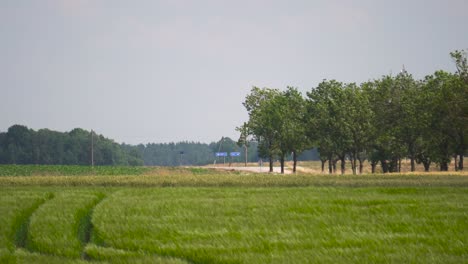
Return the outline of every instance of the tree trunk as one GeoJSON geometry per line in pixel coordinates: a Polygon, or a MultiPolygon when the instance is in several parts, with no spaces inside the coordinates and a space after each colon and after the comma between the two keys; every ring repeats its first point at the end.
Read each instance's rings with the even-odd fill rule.
{"type": "Polygon", "coordinates": [[[271,155],[269,158],[269,172],[272,173],[273,171],[273,158],[271,155]]]}
{"type": "Polygon", "coordinates": [[[359,156],[358,155],[359,167],[359,174],[362,174],[363,172],[363,159],[359,156]]]}
{"type": "Polygon", "coordinates": [[[394,172],[398,172],[398,158],[394,158],[388,163],[387,164],[387,172],[393,173],[394,172]]]}
{"type": "Polygon", "coordinates": [[[357,158],[357,153],[354,153],[352,157],[352,161],[351,159],[352,165],[353,175],[356,175],[357,173],[357,162],[356,164],[357,158]]]}
{"type": "Polygon", "coordinates": [[[284,170],[285,156],[284,154],[281,154],[280,160],[281,174],[284,174],[284,170]]]}
{"type": "Polygon", "coordinates": [[[388,160],[381,160],[381,165],[383,173],[388,173],[389,171],[389,167],[387,161],[388,160]]]}
{"type": "Polygon", "coordinates": [[[336,169],[337,171],[336,166],[338,159],[334,159],[333,162],[333,173],[336,173],[336,169]]]}
{"type": "Polygon", "coordinates": [[[448,162],[444,162],[446,161],[440,163],[440,171],[448,171],[448,162]]]}
{"type": "Polygon", "coordinates": [[[332,155],[329,155],[328,161],[329,169],[329,174],[332,174],[333,172],[333,162],[332,155]]]}
{"type": "Polygon", "coordinates": [[[323,175],[324,173],[324,172],[326,160],[321,159],[321,171],[323,175]]]}
{"type": "Polygon", "coordinates": [[[448,165],[450,162],[451,161],[451,157],[449,147],[449,142],[446,140],[440,144],[439,147],[439,153],[443,155],[443,158],[440,160],[439,165],[440,171],[448,171],[448,165]]]}
{"type": "Polygon", "coordinates": [[[460,155],[459,159],[459,163],[458,167],[460,171],[463,171],[464,163],[463,165],[464,161],[464,157],[463,153],[461,154],[460,155]]]}
{"type": "Polygon", "coordinates": [[[461,171],[463,171],[464,165],[464,156],[466,148],[464,136],[463,130],[459,132],[460,138],[460,140],[461,144],[459,148],[459,160],[458,169],[461,171]]]}
{"type": "Polygon", "coordinates": [[[411,140],[409,145],[409,149],[410,167],[410,171],[413,172],[416,170],[415,165],[415,149],[415,145],[414,140],[411,140]]]}
{"type": "Polygon", "coordinates": [[[354,154],[352,155],[351,155],[350,159],[352,170],[353,175],[357,174],[356,173],[355,160],[354,154]]]}
{"type": "Polygon", "coordinates": [[[344,175],[345,173],[345,157],[344,155],[340,157],[341,163],[341,175],[344,175]]]}
{"type": "Polygon", "coordinates": [[[454,156],[454,167],[455,171],[458,171],[458,159],[457,161],[458,156],[456,153],[454,156]]]}
{"type": "Polygon", "coordinates": [[[354,166],[353,174],[356,175],[357,173],[357,159],[355,158],[353,158],[353,168],[354,166]]]}
{"type": "Polygon", "coordinates": [[[364,159],[361,157],[360,153],[356,153],[358,154],[356,156],[359,163],[359,171],[358,169],[359,174],[362,174],[363,172],[363,163],[364,159]]]}
{"type": "Polygon", "coordinates": [[[293,151],[293,173],[296,173],[297,159],[297,155],[296,151],[293,151]]]}
{"type": "Polygon", "coordinates": [[[423,165],[425,170],[425,172],[429,172],[431,162],[427,160],[425,161],[423,161],[423,165]]]}

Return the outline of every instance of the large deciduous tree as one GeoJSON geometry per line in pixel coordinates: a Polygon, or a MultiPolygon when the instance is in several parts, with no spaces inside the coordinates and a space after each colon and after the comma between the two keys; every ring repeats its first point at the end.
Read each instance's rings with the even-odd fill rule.
{"type": "Polygon", "coordinates": [[[277,153],[278,130],[276,129],[281,121],[278,117],[280,113],[281,109],[275,109],[276,105],[273,99],[281,93],[277,89],[253,87],[243,103],[249,115],[249,120],[247,124],[251,132],[256,138],[259,143],[259,155],[260,155],[269,159],[269,171],[273,173],[273,164],[274,158],[277,153]]]}
{"type": "Polygon", "coordinates": [[[316,138],[320,151],[326,150],[328,156],[329,168],[330,172],[331,170],[335,154],[341,162],[341,173],[344,174],[345,170],[346,155],[349,149],[351,141],[351,135],[349,129],[350,126],[346,124],[346,113],[347,109],[343,107],[343,103],[346,99],[346,95],[343,88],[343,83],[333,80],[323,80],[316,88],[307,93],[308,99],[309,130],[308,134],[313,135],[311,139],[316,138]]]}
{"type": "Polygon", "coordinates": [[[280,160],[281,169],[281,173],[284,173],[285,161],[285,157],[290,153],[292,153],[293,159],[293,172],[296,172],[297,158],[298,153],[303,151],[307,145],[303,123],[304,117],[304,102],[302,96],[296,88],[288,87],[287,90],[273,97],[272,102],[272,107],[275,109],[274,114],[274,118],[278,121],[273,123],[278,139],[276,143],[280,160]]]}
{"type": "MultiPolygon", "coordinates": [[[[296,173],[297,161],[297,156],[309,146],[309,142],[306,136],[305,126],[304,125],[306,112],[305,105],[305,101],[300,92],[295,87],[288,87],[287,90],[277,97],[279,100],[279,106],[283,111],[280,117],[282,120],[279,127],[280,143],[282,151],[284,155],[291,152],[293,160],[293,173],[296,173]]],[[[281,172],[284,173],[284,156],[282,157],[283,163],[281,172]]]]}
{"type": "Polygon", "coordinates": [[[357,170],[356,161],[359,161],[359,173],[363,173],[363,163],[366,158],[366,153],[374,134],[371,122],[374,115],[370,107],[368,95],[361,90],[356,84],[353,83],[345,85],[344,90],[345,95],[342,107],[345,109],[344,114],[344,121],[343,126],[346,126],[347,134],[349,137],[348,153],[351,161],[353,174],[356,174],[357,170]]]}
{"type": "Polygon", "coordinates": [[[455,150],[455,157],[459,157],[458,163],[454,164],[457,170],[463,170],[464,166],[464,156],[467,150],[468,144],[468,69],[467,54],[465,50],[450,52],[450,54],[456,65],[457,71],[455,75],[458,80],[453,85],[451,93],[450,102],[453,106],[451,111],[454,127],[453,136],[456,145],[455,150]]]}
{"type": "Polygon", "coordinates": [[[430,133],[425,133],[425,141],[430,143],[430,147],[429,152],[435,162],[439,164],[441,171],[446,171],[453,155],[458,152],[463,149],[465,144],[464,139],[466,135],[467,124],[463,112],[466,107],[466,99],[463,95],[462,85],[459,78],[453,74],[442,71],[438,71],[431,75],[426,77],[425,82],[425,91],[429,96],[427,103],[428,114],[430,114],[430,133]]]}

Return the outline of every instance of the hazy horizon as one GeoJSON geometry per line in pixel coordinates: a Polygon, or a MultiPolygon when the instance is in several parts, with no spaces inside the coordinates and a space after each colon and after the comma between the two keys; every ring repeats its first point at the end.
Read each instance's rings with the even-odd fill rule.
{"type": "Polygon", "coordinates": [[[271,1],[261,0],[232,2],[171,0],[151,1],[32,0],[28,1],[0,1],[0,91],[3,99],[0,105],[0,131],[4,132],[15,123],[37,130],[43,128],[65,132],[77,127],[94,131],[120,143],[137,144],[189,141],[208,143],[220,140],[223,135],[237,141],[236,127],[249,119],[242,103],[252,86],[285,89],[288,85],[297,87],[304,93],[325,79],[359,83],[399,72],[404,64],[407,71],[419,80],[437,70],[456,71],[449,52],[468,48],[468,37],[465,27],[468,23],[468,1],[459,0],[439,1],[271,1]]]}

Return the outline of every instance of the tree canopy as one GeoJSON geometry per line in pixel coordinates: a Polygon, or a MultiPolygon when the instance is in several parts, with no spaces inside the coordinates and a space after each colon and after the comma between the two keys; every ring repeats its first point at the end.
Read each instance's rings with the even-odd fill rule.
{"type": "Polygon", "coordinates": [[[272,160],[276,158],[280,159],[283,173],[285,155],[289,152],[294,152],[313,147],[318,148],[323,172],[325,162],[328,161],[330,174],[336,170],[336,162],[341,160],[341,174],[345,173],[345,163],[350,160],[353,173],[362,172],[363,162],[367,159],[371,164],[373,173],[379,162],[383,172],[399,172],[401,168],[401,159],[408,158],[411,164],[411,171],[415,170],[415,163],[423,163],[427,171],[432,163],[436,163],[440,170],[447,170],[450,162],[454,157],[456,170],[463,170],[464,156],[467,152],[468,110],[468,65],[465,51],[455,51],[450,54],[456,65],[457,73],[437,71],[421,80],[416,80],[404,69],[394,77],[390,75],[358,85],[354,83],[343,83],[336,80],[324,80],[306,93],[306,99],[294,88],[289,87],[283,92],[277,89],[253,87],[244,104],[249,115],[249,121],[244,124],[245,129],[260,142],[260,153],[272,160]]]}

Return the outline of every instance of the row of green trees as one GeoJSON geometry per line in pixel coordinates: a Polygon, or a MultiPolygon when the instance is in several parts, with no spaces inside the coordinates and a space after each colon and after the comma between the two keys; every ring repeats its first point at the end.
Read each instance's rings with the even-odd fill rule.
{"type": "MultiPolygon", "coordinates": [[[[219,151],[233,152],[241,149],[236,142],[228,138],[224,138],[218,142],[213,142],[209,144],[194,142],[164,143],[157,144],[153,143],[135,145],[119,144],[101,135],[79,128],[74,129],[69,132],[60,132],[47,129],[34,130],[22,125],[13,125],[5,132],[0,132],[0,164],[33,164],[56,165],[106,165],[138,166],[140,165],[159,166],[202,165],[213,163],[215,159],[214,152],[219,151]]],[[[258,157],[256,151],[256,146],[254,143],[249,149],[249,161],[256,161],[258,157]]],[[[241,162],[245,157],[240,157],[241,162]]]]}
{"type": "MultiPolygon", "coordinates": [[[[212,164],[216,160],[215,153],[219,151],[224,152],[240,152],[241,148],[231,139],[227,137],[224,137],[217,142],[213,142],[209,144],[197,142],[158,143],[140,144],[136,146],[125,146],[131,148],[136,148],[144,160],[144,165],[155,166],[168,166],[191,165],[201,165],[212,164]]],[[[255,162],[258,158],[256,148],[256,144],[254,144],[248,148],[248,162],[255,162]]],[[[241,162],[245,160],[244,152],[240,157],[233,158],[232,161],[237,162],[241,162]]],[[[227,159],[227,161],[231,161],[231,159],[227,159]]]]}
{"type": "Polygon", "coordinates": [[[456,51],[451,53],[457,68],[457,73],[437,71],[421,80],[416,80],[404,70],[396,76],[387,76],[358,85],[354,83],[344,83],[334,80],[323,80],[319,85],[308,92],[305,97],[295,88],[289,86],[285,92],[277,89],[253,87],[243,103],[249,115],[249,120],[237,129],[241,134],[239,142],[245,144],[253,137],[259,142],[259,154],[270,160],[270,171],[272,171],[273,160],[279,158],[282,172],[284,172],[284,161],[287,154],[292,153],[294,162],[293,170],[295,171],[297,154],[307,148],[318,147],[323,171],[328,160],[328,172],[335,172],[337,162],[341,160],[341,173],[345,173],[345,163],[350,160],[353,173],[362,172],[364,160],[369,160],[373,173],[379,162],[383,172],[400,172],[402,158],[409,158],[411,162],[411,170],[415,171],[415,163],[422,163],[427,172],[432,163],[437,163],[442,171],[446,171],[452,158],[455,158],[455,166],[457,170],[463,170],[463,157],[467,150],[468,102],[468,69],[465,51],[456,51]]]}
{"type": "MultiPolygon", "coordinates": [[[[211,164],[215,161],[224,162],[224,158],[215,158],[215,152],[241,152],[241,157],[227,158],[225,162],[257,162],[259,158],[257,151],[258,142],[250,142],[247,151],[242,145],[228,137],[223,137],[218,141],[207,144],[196,142],[160,143],[152,143],[135,145],[119,144],[101,135],[79,128],[74,129],[69,132],[60,132],[47,129],[34,130],[22,125],[13,125],[5,132],[0,132],[0,164],[31,164],[54,165],[91,165],[94,161],[94,165],[108,165],[137,166],[141,165],[156,166],[202,165],[211,164]]],[[[308,150],[301,154],[301,160],[318,159],[317,152],[308,150]]]]}
{"type": "Polygon", "coordinates": [[[69,132],[59,132],[46,129],[34,130],[22,125],[13,125],[5,132],[0,133],[0,164],[33,164],[68,165],[91,165],[94,161],[94,165],[143,165],[143,161],[140,155],[136,149],[128,148],[123,148],[117,143],[93,132],[77,128],[69,132]]]}

